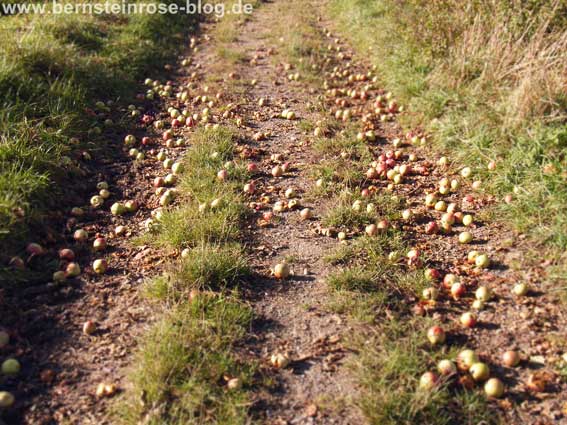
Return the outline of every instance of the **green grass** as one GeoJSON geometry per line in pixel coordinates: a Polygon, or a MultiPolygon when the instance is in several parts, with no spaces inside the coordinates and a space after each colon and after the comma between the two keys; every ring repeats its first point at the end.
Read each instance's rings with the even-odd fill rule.
{"type": "Polygon", "coordinates": [[[114,137],[115,127],[105,127],[103,121],[109,116],[106,111],[96,106],[96,102],[130,98],[140,80],[180,49],[184,31],[191,31],[196,23],[195,17],[181,15],[137,15],[121,16],[99,15],[37,15],[2,17],[0,24],[3,39],[0,48],[0,91],[2,95],[0,106],[0,247],[4,255],[18,253],[22,248],[22,242],[28,235],[40,232],[51,210],[61,208],[62,200],[74,180],[82,176],[82,161],[78,159],[78,152],[85,150],[98,157],[102,155],[109,138],[114,137]],[[93,116],[86,112],[87,107],[105,115],[93,116]]]}
{"type": "Polygon", "coordinates": [[[137,424],[142,420],[148,424],[195,424],[199,423],[246,424],[246,407],[248,400],[246,387],[252,380],[253,368],[239,361],[231,352],[232,347],[247,331],[252,315],[249,309],[231,298],[220,295],[202,295],[190,303],[184,303],[169,311],[147,334],[141,344],[143,348],[137,352],[131,377],[132,393],[116,409],[116,423],[137,424]],[[228,390],[224,376],[241,379],[244,389],[228,390]]]}
{"type": "Polygon", "coordinates": [[[360,382],[363,388],[363,394],[358,403],[371,425],[388,425],[428,423],[438,425],[461,424],[473,425],[481,423],[492,424],[500,423],[498,417],[489,407],[484,395],[478,391],[454,388],[444,383],[432,391],[419,390],[419,377],[428,369],[434,369],[436,362],[445,358],[454,358],[456,350],[448,352],[434,350],[424,344],[424,336],[428,325],[425,320],[386,321],[372,334],[359,343],[360,356],[356,360],[354,367],[359,376],[360,382]]]}
{"type": "Polygon", "coordinates": [[[363,198],[354,194],[349,189],[344,189],[332,198],[327,206],[326,211],[322,218],[322,224],[326,226],[343,227],[354,229],[363,230],[364,226],[373,223],[381,219],[393,220],[399,217],[399,210],[404,201],[394,196],[390,196],[379,193],[375,193],[367,198],[363,198]],[[356,200],[361,201],[361,210],[357,211],[353,209],[353,205],[356,200]],[[375,208],[374,212],[367,212],[367,204],[374,204],[375,208]]]}
{"type": "Polygon", "coordinates": [[[222,184],[216,181],[216,173],[225,161],[233,160],[235,134],[223,127],[216,129],[202,129],[192,135],[191,146],[184,160],[186,166],[179,183],[180,201],[178,205],[167,211],[158,227],[148,234],[147,239],[158,246],[189,247],[187,255],[170,264],[164,273],[150,281],[144,287],[145,294],[164,309],[164,315],[151,329],[139,346],[130,376],[131,389],[118,401],[114,409],[114,417],[118,423],[129,424],[195,424],[199,423],[234,424],[248,424],[249,388],[253,383],[255,366],[236,354],[234,347],[247,334],[252,318],[252,310],[239,299],[238,288],[250,275],[247,259],[238,242],[240,219],[244,209],[239,194],[244,173],[236,166],[229,181],[222,184]],[[208,201],[220,196],[225,201],[222,207],[197,215],[192,213],[201,201],[208,201]],[[227,378],[239,378],[242,387],[234,389],[227,388],[227,378]],[[139,404],[142,393],[144,404],[139,404]]]}
{"type": "Polygon", "coordinates": [[[563,153],[567,144],[566,108],[567,102],[564,87],[564,70],[567,65],[567,31],[565,26],[566,6],[560,2],[545,0],[523,3],[504,1],[491,4],[480,2],[472,4],[454,1],[444,3],[415,0],[403,3],[389,0],[371,2],[362,0],[333,0],[329,6],[331,14],[355,47],[375,64],[385,87],[393,92],[411,112],[402,116],[402,124],[408,127],[423,126],[432,134],[434,147],[448,154],[459,163],[474,167],[475,177],[484,180],[486,190],[501,197],[516,190],[512,204],[499,203],[494,209],[494,215],[511,224],[517,231],[528,234],[538,245],[547,247],[557,259],[567,247],[567,224],[565,215],[560,212],[567,210],[567,191],[565,183],[565,157],[563,153]],[[492,159],[497,162],[497,170],[487,173],[487,165],[492,159]]]}
{"type": "Polygon", "coordinates": [[[403,254],[407,251],[407,244],[398,231],[376,237],[361,237],[348,246],[338,248],[338,252],[329,256],[326,261],[344,266],[327,277],[329,286],[335,293],[330,306],[334,311],[351,316],[357,323],[366,325],[351,338],[350,345],[358,354],[350,361],[361,388],[355,402],[362,411],[370,424],[406,424],[423,423],[439,425],[458,424],[498,423],[498,418],[489,407],[485,397],[480,389],[468,390],[444,383],[432,391],[419,390],[419,378],[426,370],[434,370],[437,362],[442,359],[454,359],[461,347],[453,346],[432,347],[425,337],[428,327],[432,325],[432,320],[413,317],[408,299],[419,297],[423,289],[430,285],[425,278],[423,269],[409,270],[399,261],[393,262],[388,259],[388,254],[394,250],[403,254]]]}
{"type": "Polygon", "coordinates": [[[209,130],[202,128],[193,135],[191,153],[183,159],[184,168],[192,171],[182,175],[178,185],[183,201],[179,207],[165,211],[157,229],[142,237],[142,241],[162,247],[177,248],[195,246],[200,246],[205,243],[216,243],[236,240],[240,233],[240,224],[246,213],[245,207],[239,194],[241,188],[246,179],[245,165],[236,164],[229,170],[229,179],[223,184],[218,184],[217,173],[233,155],[235,135],[228,129],[209,130]],[[209,205],[215,199],[222,199],[221,205],[214,209],[208,207],[203,211],[199,211],[199,205],[204,204],[209,205]]]}

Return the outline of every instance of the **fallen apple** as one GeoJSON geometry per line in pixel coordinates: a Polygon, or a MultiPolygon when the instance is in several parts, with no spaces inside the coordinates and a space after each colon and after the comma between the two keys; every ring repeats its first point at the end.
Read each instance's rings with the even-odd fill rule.
{"type": "Polygon", "coordinates": [[[432,345],[436,345],[441,344],[445,342],[446,336],[445,331],[439,326],[433,326],[428,330],[427,335],[429,341],[432,345]]]}
{"type": "Polygon", "coordinates": [[[295,197],[296,195],[295,189],[291,188],[289,188],[285,191],[284,196],[288,199],[295,197]]]}
{"type": "Polygon", "coordinates": [[[242,381],[238,378],[231,378],[233,379],[229,379],[227,383],[227,388],[231,390],[236,390],[241,388],[242,386],[242,381]]]}
{"type": "Polygon", "coordinates": [[[470,251],[467,255],[467,261],[474,264],[476,260],[476,259],[480,254],[478,251],[474,250],[472,251],[470,251]]]}
{"type": "Polygon", "coordinates": [[[93,263],[93,270],[98,274],[103,274],[107,271],[108,265],[106,260],[102,259],[95,259],[93,263]]]}
{"type": "Polygon", "coordinates": [[[75,252],[70,249],[64,248],[59,251],[59,258],[62,260],[69,261],[73,261],[75,258],[75,252]]]}
{"type": "Polygon", "coordinates": [[[138,202],[135,200],[128,200],[124,205],[126,211],[132,213],[137,211],[139,207],[138,202]]]}
{"type": "Polygon", "coordinates": [[[460,282],[457,281],[451,285],[451,294],[455,300],[463,297],[466,291],[466,286],[460,282]]]}
{"type": "Polygon", "coordinates": [[[477,321],[477,318],[475,314],[471,312],[466,312],[461,315],[460,320],[461,324],[465,327],[468,328],[472,328],[476,325],[477,321]]]}
{"type": "Polygon", "coordinates": [[[521,297],[526,295],[529,291],[529,287],[526,282],[522,282],[514,285],[513,290],[513,292],[516,296],[521,297]]]}
{"type": "Polygon", "coordinates": [[[90,203],[93,208],[100,208],[104,203],[104,197],[99,195],[95,195],[90,198],[90,203]]]}
{"type": "Polygon", "coordinates": [[[117,202],[113,204],[110,209],[112,215],[121,215],[127,212],[125,205],[121,203],[117,202]]]}
{"type": "Polygon", "coordinates": [[[365,227],[365,232],[367,235],[372,237],[377,235],[378,233],[378,229],[376,225],[377,224],[370,224],[365,227]]]}
{"type": "Polygon", "coordinates": [[[433,208],[437,202],[438,200],[436,196],[437,195],[430,193],[432,194],[427,194],[425,198],[425,205],[428,207],[433,208]]]}
{"type": "Polygon", "coordinates": [[[312,217],[312,213],[310,209],[309,208],[305,208],[300,211],[300,216],[302,220],[307,220],[311,218],[312,217]]]}
{"type": "Polygon", "coordinates": [[[0,391],[0,408],[7,408],[11,407],[14,403],[15,402],[15,398],[12,393],[5,391],[0,391]]]}
{"type": "Polygon", "coordinates": [[[400,255],[399,251],[393,251],[388,254],[388,259],[389,261],[394,263],[399,261],[400,257],[400,255]]]}
{"type": "Polygon", "coordinates": [[[55,282],[64,282],[66,279],[66,273],[63,271],[55,271],[52,276],[52,280],[55,282]]]}
{"type": "Polygon", "coordinates": [[[172,173],[176,175],[181,173],[184,171],[184,167],[182,163],[178,162],[174,162],[171,167],[172,173]]]}
{"type": "Polygon", "coordinates": [[[500,379],[496,378],[490,378],[485,384],[484,389],[487,396],[491,398],[500,398],[503,396],[505,389],[504,385],[500,379]]]}
{"type": "Polygon", "coordinates": [[[485,363],[481,362],[477,362],[470,366],[469,372],[473,379],[478,382],[480,381],[484,381],[488,379],[490,375],[490,372],[489,368],[485,363]]]}
{"type": "Polygon", "coordinates": [[[459,243],[464,244],[468,244],[473,241],[473,236],[470,232],[466,231],[465,232],[461,232],[459,235],[459,243]]]}
{"type": "Polygon", "coordinates": [[[420,389],[426,390],[430,390],[434,388],[436,385],[438,381],[438,376],[433,372],[425,372],[420,378],[419,385],[420,389]]]}
{"type": "Polygon", "coordinates": [[[73,262],[72,262],[67,265],[65,272],[67,277],[75,277],[80,275],[81,271],[80,267],[77,263],[73,262]]]}
{"type": "Polygon", "coordinates": [[[441,221],[450,225],[453,225],[455,222],[455,215],[451,212],[447,212],[441,217],[441,221]]]}
{"type": "Polygon", "coordinates": [[[484,269],[489,267],[490,265],[490,261],[489,257],[485,254],[479,254],[475,259],[475,266],[481,269],[484,269]]]}
{"type": "Polygon", "coordinates": [[[485,301],[475,299],[472,304],[471,306],[474,310],[478,310],[479,311],[484,309],[485,305],[485,301]]]}
{"type": "Polygon", "coordinates": [[[436,221],[431,221],[427,223],[425,227],[425,233],[428,234],[436,234],[440,231],[439,226],[436,221]]]}
{"type": "Polygon", "coordinates": [[[425,278],[429,281],[433,281],[438,280],[441,278],[441,274],[437,269],[431,268],[427,268],[424,273],[425,274],[425,278]]]}
{"type": "Polygon", "coordinates": [[[81,208],[77,207],[73,207],[71,210],[71,215],[76,216],[74,217],[79,217],[84,215],[84,210],[81,208]]]}
{"type": "Polygon", "coordinates": [[[447,207],[447,206],[446,202],[442,201],[439,201],[435,203],[434,208],[437,211],[446,211],[447,207]]]}
{"type": "Polygon", "coordinates": [[[271,172],[274,177],[281,177],[283,174],[283,169],[281,166],[277,165],[278,166],[273,167],[271,172]]]}
{"type": "Polygon", "coordinates": [[[479,286],[475,292],[475,297],[476,299],[484,302],[489,301],[491,297],[491,293],[490,289],[485,286],[479,286]]]}
{"type": "Polygon", "coordinates": [[[13,376],[18,374],[21,370],[21,366],[18,360],[13,358],[8,358],[2,363],[1,368],[1,372],[5,375],[13,376]]]}
{"type": "Polygon", "coordinates": [[[288,357],[285,355],[280,353],[276,353],[271,356],[270,361],[273,366],[279,369],[284,368],[288,365],[289,365],[290,361],[288,357]]]}
{"type": "Polygon", "coordinates": [[[0,349],[4,348],[5,347],[9,344],[10,340],[10,336],[9,335],[6,331],[2,330],[0,330],[0,349]]]}
{"type": "Polygon", "coordinates": [[[446,359],[439,361],[437,365],[437,369],[440,374],[444,376],[449,376],[453,375],[457,373],[457,368],[454,362],[450,360],[446,359]]]}
{"type": "Polygon", "coordinates": [[[518,366],[521,360],[521,358],[520,354],[516,351],[512,350],[507,350],[509,351],[504,352],[502,356],[502,361],[505,366],[510,367],[514,367],[518,366]]]}
{"type": "Polygon", "coordinates": [[[167,170],[167,169],[171,169],[174,163],[173,159],[169,158],[166,158],[163,162],[163,168],[167,170]]]}
{"type": "Polygon", "coordinates": [[[26,247],[26,252],[31,255],[35,256],[39,256],[44,254],[45,252],[44,248],[40,245],[37,243],[29,243],[26,247]]]}
{"type": "Polygon", "coordinates": [[[125,145],[130,146],[135,144],[136,140],[135,136],[131,135],[127,135],[126,137],[125,135],[124,141],[125,145]]]}
{"type": "Polygon", "coordinates": [[[85,242],[88,238],[88,233],[83,229],[78,229],[74,232],[73,237],[77,242],[81,242],[81,243],[85,242]]]}
{"type": "Polygon", "coordinates": [[[82,332],[87,335],[92,335],[96,331],[97,327],[95,322],[91,320],[88,320],[83,323],[82,332]]]}
{"type": "Polygon", "coordinates": [[[462,177],[467,178],[471,176],[472,175],[472,171],[470,167],[466,167],[462,169],[460,174],[461,174],[462,177]]]}
{"type": "Polygon", "coordinates": [[[279,263],[274,266],[273,272],[274,276],[278,279],[286,279],[290,274],[290,269],[288,264],[284,262],[283,263],[279,263]]]}
{"type": "Polygon", "coordinates": [[[437,288],[433,287],[428,287],[430,288],[426,288],[422,291],[422,295],[424,299],[429,300],[435,300],[438,298],[439,292],[437,288]]]}
{"type": "Polygon", "coordinates": [[[457,357],[457,365],[460,370],[464,371],[468,371],[473,364],[479,362],[479,359],[476,353],[473,350],[467,349],[460,352],[457,357]]]}
{"type": "Polygon", "coordinates": [[[163,178],[163,183],[168,186],[171,186],[176,184],[177,182],[177,176],[174,174],[170,174],[167,174],[165,178],[163,178]]]}

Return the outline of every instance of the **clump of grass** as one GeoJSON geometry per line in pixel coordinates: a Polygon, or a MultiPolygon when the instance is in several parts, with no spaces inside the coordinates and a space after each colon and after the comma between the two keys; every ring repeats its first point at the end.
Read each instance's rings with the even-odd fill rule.
{"type": "Polygon", "coordinates": [[[370,337],[367,335],[364,342],[360,341],[360,354],[353,366],[358,373],[363,390],[359,405],[371,424],[377,424],[423,423],[441,425],[459,423],[472,425],[480,423],[493,424],[498,423],[498,417],[489,407],[485,397],[480,392],[452,388],[445,384],[432,391],[419,390],[419,378],[428,368],[433,369],[435,364],[443,358],[451,358],[452,354],[441,351],[432,351],[424,346],[424,336],[429,324],[422,320],[386,320],[370,337]]]}
{"type": "MultiPolygon", "coordinates": [[[[348,131],[344,131],[331,137],[320,137],[316,139],[314,146],[316,151],[326,155],[337,156],[343,153],[347,154],[349,158],[366,163],[364,162],[370,163],[372,160],[372,155],[368,148],[367,142],[356,139],[356,132],[354,128],[349,128],[348,131]]],[[[323,129],[323,131],[329,131],[328,128],[334,124],[327,124],[323,129]]]]}
{"type": "Polygon", "coordinates": [[[239,244],[232,243],[218,246],[206,244],[191,249],[186,256],[179,261],[171,265],[166,273],[155,278],[145,286],[145,293],[152,298],[170,302],[176,302],[187,295],[191,290],[204,291],[220,291],[233,289],[244,282],[250,273],[247,260],[239,244]]]}
{"type": "Polygon", "coordinates": [[[408,270],[397,261],[390,261],[388,254],[393,251],[406,252],[406,244],[399,233],[394,232],[388,235],[358,238],[348,247],[339,248],[341,253],[337,255],[345,268],[329,275],[328,283],[335,293],[330,308],[336,311],[350,316],[359,323],[370,325],[354,336],[351,342],[358,355],[353,358],[352,364],[361,386],[356,402],[371,424],[425,423],[439,425],[458,423],[476,424],[484,420],[489,424],[496,423],[495,415],[488,407],[485,397],[478,392],[456,389],[445,384],[432,391],[419,390],[419,378],[426,371],[434,368],[439,359],[455,357],[458,347],[435,349],[428,344],[425,335],[432,321],[413,318],[407,298],[415,299],[429,283],[425,279],[423,270],[408,270]],[[390,313],[385,317],[386,310],[390,313]]]}
{"type": "Polygon", "coordinates": [[[238,190],[246,179],[245,165],[235,165],[229,171],[229,181],[219,185],[216,174],[232,156],[236,138],[232,132],[224,127],[217,130],[201,129],[193,135],[191,153],[183,160],[185,168],[191,171],[182,175],[178,186],[184,200],[179,207],[166,211],[157,229],[142,238],[146,242],[161,246],[177,248],[203,245],[205,243],[216,243],[236,240],[240,233],[240,224],[246,212],[238,190]],[[221,199],[220,205],[214,209],[209,207],[213,199],[221,199]],[[207,208],[203,211],[198,210],[201,204],[206,204],[207,208]]]}
{"type": "Polygon", "coordinates": [[[322,224],[326,226],[354,228],[361,229],[366,225],[381,219],[395,220],[399,215],[399,208],[403,201],[396,197],[376,193],[366,198],[355,196],[352,192],[347,189],[342,191],[330,200],[327,210],[322,219],[322,224]],[[357,211],[353,209],[353,205],[356,200],[362,201],[361,210],[357,211]],[[371,203],[375,205],[375,211],[370,213],[366,210],[367,205],[371,203]]]}
{"type": "Polygon", "coordinates": [[[332,274],[328,277],[327,281],[330,287],[336,290],[358,291],[369,292],[377,288],[376,278],[372,272],[361,267],[352,267],[332,274]]]}
{"type": "Polygon", "coordinates": [[[360,168],[353,166],[353,163],[347,159],[344,159],[339,157],[325,160],[315,166],[314,171],[315,175],[322,178],[327,182],[337,183],[348,188],[354,188],[359,187],[364,178],[364,174],[360,168]]]}
{"type": "Polygon", "coordinates": [[[322,224],[326,226],[356,228],[358,229],[372,221],[374,217],[365,212],[358,212],[352,209],[352,205],[345,202],[339,202],[327,211],[322,220],[322,224]]]}
{"type": "Polygon", "coordinates": [[[225,245],[221,247],[207,245],[192,249],[189,254],[178,266],[176,277],[181,284],[202,290],[220,290],[231,287],[242,282],[244,278],[248,276],[250,272],[247,261],[241,249],[238,245],[225,245]]]}
{"type": "Polygon", "coordinates": [[[252,315],[249,308],[229,297],[208,294],[200,296],[189,303],[183,303],[168,312],[159,322],[154,325],[141,344],[142,349],[138,350],[131,375],[133,390],[117,408],[115,419],[117,423],[132,424],[143,422],[150,424],[182,424],[191,423],[246,424],[248,399],[246,386],[250,384],[253,376],[253,368],[239,361],[231,351],[235,343],[246,334],[252,315]],[[239,378],[245,389],[228,389],[224,377],[239,378]]]}
{"type": "Polygon", "coordinates": [[[365,225],[370,223],[376,218],[371,214],[367,213],[366,210],[356,211],[352,208],[354,202],[357,198],[348,191],[343,191],[333,198],[327,208],[326,212],[322,218],[322,224],[326,226],[340,227],[355,228],[360,229],[365,225]]]}

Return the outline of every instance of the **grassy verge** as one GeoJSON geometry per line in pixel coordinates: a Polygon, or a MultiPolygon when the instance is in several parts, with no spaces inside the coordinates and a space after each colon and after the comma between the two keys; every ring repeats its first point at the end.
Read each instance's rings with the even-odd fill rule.
{"type": "Polygon", "coordinates": [[[433,136],[435,148],[450,153],[456,162],[474,167],[476,178],[483,180],[484,189],[501,197],[513,193],[512,203],[499,203],[495,208],[497,215],[516,229],[529,235],[540,245],[545,244],[556,258],[567,248],[567,221],[564,212],[567,207],[566,162],[564,151],[567,144],[567,128],[565,124],[567,101],[564,84],[567,55],[566,7],[562,2],[547,0],[520,3],[511,1],[465,3],[456,1],[438,2],[415,0],[409,2],[346,0],[333,0],[330,4],[332,15],[355,46],[375,64],[385,85],[408,106],[409,111],[402,119],[406,127],[424,126],[433,136]],[[495,160],[496,170],[488,172],[486,165],[495,160]]]}
{"type": "Polygon", "coordinates": [[[0,48],[0,91],[2,98],[0,105],[0,246],[2,253],[1,263],[7,263],[9,253],[20,253],[23,238],[42,228],[43,221],[62,205],[62,198],[70,196],[68,188],[83,173],[81,152],[89,151],[91,155],[100,156],[109,138],[114,137],[116,125],[105,121],[108,116],[108,104],[100,103],[131,96],[137,84],[149,70],[163,65],[164,61],[181,47],[184,32],[193,28],[197,17],[183,14],[173,15],[79,15],[50,15],[4,16],[0,21],[0,29],[3,38],[0,48]]]}
{"type": "Polygon", "coordinates": [[[216,173],[228,161],[233,161],[234,135],[225,128],[199,130],[191,140],[192,146],[184,160],[186,172],[182,175],[179,187],[181,199],[179,206],[166,211],[163,218],[147,239],[157,245],[185,249],[182,258],[170,266],[165,274],[154,279],[146,285],[146,294],[162,306],[165,311],[162,318],[154,325],[140,345],[131,375],[132,388],[119,402],[115,410],[117,423],[178,424],[196,423],[241,424],[247,423],[247,408],[249,404],[247,389],[252,379],[254,367],[239,360],[234,351],[235,345],[246,335],[253,313],[238,297],[238,287],[250,273],[242,249],[238,243],[239,225],[244,213],[239,194],[245,175],[237,164],[230,171],[230,180],[222,185],[217,182],[216,173]],[[213,200],[220,200],[218,207],[198,210],[200,205],[210,205],[213,200]]]}

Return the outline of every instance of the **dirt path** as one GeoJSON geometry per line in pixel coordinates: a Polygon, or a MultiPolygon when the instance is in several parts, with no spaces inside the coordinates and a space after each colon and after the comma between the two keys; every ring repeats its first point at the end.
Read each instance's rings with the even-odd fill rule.
{"type": "MultiPolygon", "coordinates": [[[[211,83],[220,87],[237,107],[247,126],[238,129],[258,151],[257,201],[269,197],[264,206],[258,202],[255,215],[248,225],[246,244],[256,279],[245,288],[245,297],[255,311],[254,325],[247,340],[238,348],[244,357],[261,364],[262,375],[273,380],[275,384],[255,387],[251,415],[266,424],[361,424],[365,421],[353,402],[359,390],[347,363],[351,354],[345,341],[356,331],[348,317],[333,312],[330,305],[332,298],[325,280],[331,270],[323,258],[337,246],[338,240],[320,235],[320,219],[329,207],[328,198],[311,195],[315,180],[312,171],[322,158],[311,146],[313,124],[325,116],[315,108],[326,90],[306,82],[289,80],[284,57],[275,49],[272,31],[278,22],[280,2],[263,3],[246,23],[239,27],[236,39],[223,47],[245,58],[229,65],[218,53],[218,39],[207,40],[193,58],[194,68],[175,67],[170,77],[174,86],[186,84],[191,71],[206,75],[211,83]],[[270,223],[261,226],[262,214],[270,211],[277,200],[285,205],[291,199],[297,199],[299,206],[279,212],[270,223]],[[271,267],[285,259],[291,264],[292,276],[280,282],[271,276],[271,267]],[[273,353],[285,354],[292,362],[288,368],[274,370],[269,361],[273,353]],[[271,176],[272,168],[279,165],[288,168],[280,178],[271,176]],[[280,116],[285,108],[296,113],[296,119],[286,120],[280,116]],[[299,211],[309,207],[314,217],[302,221],[299,211]],[[285,196],[291,188],[296,194],[285,196]]],[[[142,233],[145,221],[158,203],[151,181],[162,172],[159,162],[149,162],[133,171],[126,156],[92,164],[92,174],[111,183],[112,200],[136,199],[141,206],[133,219],[109,216],[108,212],[92,211],[73,225],[107,237],[110,246],[105,255],[112,266],[107,276],[97,276],[87,267],[80,281],[56,290],[39,290],[10,313],[19,322],[16,340],[23,348],[25,378],[26,385],[17,389],[18,399],[24,399],[12,423],[46,424],[57,423],[106,424],[107,403],[96,398],[93,391],[101,381],[125,387],[124,374],[137,340],[155,315],[160,314],[138,296],[142,281],[159,273],[164,263],[180,253],[162,252],[147,246],[132,247],[131,238],[142,233]],[[82,333],[82,324],[88,320],[96,321],[98,331],[89,336],[82,333]],[[127,226],[127,238],[112,235],[116,225],[127,226]]],[[[427,171],[395,189],[422,218],[406,226],[414,245],[431,253],[430,264],[461,276],[471,288],[486,283],[500,300],[478,316],[483,325],[467,331],[454,326],[456,311],[467,309],[461,303],[456,310],[443,300],[440,319],[458,339],[482,348],[480,356],[496,365],[503,347],[524,347],[526,369],[495,369],[511,382],[527,382],[544,359],[558,357],[559,351],[544,333],[560,338],[563,332],[556,324],[565,321],[554,299],[539,292],[539,277],[544,271],[543,264],[521,273],[508,266],[521,256],[521,249],[512,249],[508,242],[514,235],[505,233],[500,227],[479,222],[475,230],[476,246],[494,254],[499,267],[482,276],[472,274],[458,262],[467,255],[468,248],[457,244],[456,236],[426,235],[423,229],[429,212],[423,205],[423,190],[432,190],[446,171],[434,166],[426,149],[408,147],[407,152],[415,152],[419,158],[415,165],[427,171]],[[535,296],[517,304],[510,292],[511,285],[520,278],[530,280],[535,296]]],[[[511,392],[516,400],[524,400],[526,408],[509,414],[516,420],[531,424],[540,412],[557,421],[565,385],[554,376],[548,381],[551,397],[540,400],[519,384],[511,392]]],[[[480,196],[462,202],[466,192],[462,189],[446,199],[463,205],[463,210],[475,212],[494,201],[480,196]]],[[[387,123],[376,128],[382,142],[373,147],[375,153],[387,148],[386,141],[402,135],[395,124],[387,123]]],[[[168,116],[166,104],[147,106],[155,118],[168,116]]],[[[90,264],[93,258],[86,248],[76,247],[82,262],[90,264]]],[[[140,126],[135,136],[158,138],[158,134],[140,126]]],[[[185,147],[169,148],[174,158],[182,157],[185,147]]],[[[213,34],[214,26],[204,25],[204,35],[213,34]]],[[[116,151],[120,150],[123,135],[116,135],[116,151]]],[[[361,72],[368,72],[369,66],[352,65],[361,72]]],[[[65,231],[67,242],[73,238],[69,230],[65,231]]],[[[353,106],[364,108],[364,99],[353,106]]],[[[342,44],[348,56],[354,54],[342,44]]],[[[89,191],[97,184],[94,177],[89,191]]],[[[415,298],[404,302],[417,303],[415,298]]]]}
{"type": "Polygon", "coordinates": [[[266,41],[278,17],[275,4],[266,4],[260,8],[250,21],[241,29],[238,39],[232,47],[244,53],[248,60],[255,58],[255,66],[245,65],[237,67],[236,73],[257,82],[247,94],[247,116],[261,115],[250,123],[255,133],[261,132],[270,135],[257,146],[264,152],[263,169],[268,177],[261,179],[259,190],[273,202],[286,201],[285,191],[291,189],[297,193],[292,198],[299,200],[299,206],[278,216],[280,220],[272,225],[253,229],[250,233],[250,248],[259,254],[252,261],[257,270],[265,276],[280,260],[289,259],[294,276],[282,282],[267,278],[254,282],[251,296],[257,319],[252,333],[258,338],[250,346],[256,357],[265,363],[272,353],[285,353],[293,362],[292,367],[277,375],[278,388],[273,392],[260,395],[256,408],[260,416],[269,423],[313,423],[317,405],[331,408],[318,416],[317,423],[331,423],[350,424],[361,423],[361,419],[348,403],[355,391],[353,382],[344,369],[344,360],[348,353],[343,346],[344,335],[352,331],[344,318],[329,311],[329,295],[325,280],[329,270],[322,258],[337,244],[334,240],[316,234],[320,216],[324,210],[323,199],[313,199],[310,203],[304,200],[315,184],[311,171],[318,161],[308,143],[310,139],[299,124],[303,120],[313,123],[320,119],[321,115],[309,111],[307,105],[316,101],[316,96],[305,83],[289,81],[283,62],[276,65],[268,53],[271,47],[266,41]],[[270,177],[272,166],[289,163],[290,169],[281,178],[270,177]],[[291,121],[278,117],[285,108],[297,114],[297,119],[291,121]],[[302,221],[299,211],[307,207],[313,211],[314,219],[302,221]],[[260,99],[265,99],[268,106],[260,109],[257,105],[260,99]]]}

